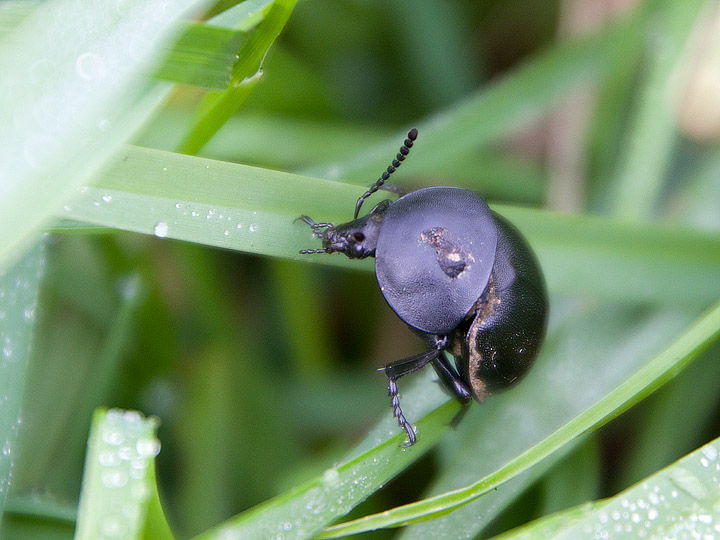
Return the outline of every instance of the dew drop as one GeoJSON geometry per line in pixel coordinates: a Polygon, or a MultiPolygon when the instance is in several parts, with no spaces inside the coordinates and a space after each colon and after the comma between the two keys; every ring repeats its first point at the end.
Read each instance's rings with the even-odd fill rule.
{"type": "Polygon", "coordinates": [[[105,443],[114,446],[118,446],[123,443],[124,439],[123,433],[118,429],[113,428],[109,428],[103,433],[102,438],[105,443]]]}
{"type": "Polygon", "coordinates": [[[117,538],[123,531],[123,524],[121,518],[117,516],[108,516],[103,519],[101,523],[101,527],[102,533],[105,537],[110,538],[117,538]]]}
{"type": "Polygon", "coordinates": [[[87,52],[82,54],[77,58],[75,66],[77,74],[87,80],[97,79],[104,75],[105,67],[105,62],[98,54],[87,52]]]}
{"type": "Polygon", "coordinates": [[[169,227],[167,223],[165,222],[160,222],[155,225],[154,229],[154,233],[156,237],[162,238],[166,237],[169,231],[169,227]]]}
{"type": "Polygon", "coordinates": [[[112,201],[112,196],[110,195],[104,195],[102,198],[104,202],[109,203],[112,201]]]}
{"type": "Polygon", "coordinates": [[[338,482],[340,477],[338,470],[334,468],[330,468],[323,472],[322,479],[323,483],[328,484],[334,484],[338,482]]]}
{"type": "Polygon", "coordinates": [[[699,500],[704,499],[707,495],[706,489],[697,477],[688,470],[682,467],[675,467],[671,474],[671,479],[674,484],[693,497],[699,500]]]}
{"type": "Polygon", "coordinates": [[[98,456],[98,462],[104,467],[111,467],[116,466],[120,464],[120,457],[115,452],[109,451],[101,451],[98,456]]]}
{"type": "Polygon", "coordinates": [[[158,455],[160,451],[160,442],[156,439],[139,439],[136,445],[136,449],[139,456],[147,458],[150,457],[154,457],[158,455]]]}
{"type": "Polygon", "coordinates": [[[119,488],[125,486],[128,480],[127,475],[124,471],[117,469],[109,469],[102,471],[101,476],[102,484],[109,488],[119,488]]]}
{"type": "Polygon", "coordinates": [[[711,461],[715,461],[717,459],[718,455],[718,450],[713,446],[709,445],[702,448],[701,451],[707,459],[711,461]]]}
{"type": "Polygon", "coordinates": [[[134,455],[134,454],[131,447],[127,446],[123,446],[118,450],[117,455],[120,460],[129,461],[134,455]]]}

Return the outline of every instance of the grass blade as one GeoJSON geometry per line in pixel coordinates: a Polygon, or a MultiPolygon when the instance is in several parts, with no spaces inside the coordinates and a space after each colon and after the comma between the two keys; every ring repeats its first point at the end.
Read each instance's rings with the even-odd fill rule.
{"type": "Polygon", "coordinates": [[[595,404],[574,418],[551,435],[490,475],[467,487],[353,521],[330,527],[322,537],[328,538],[345,536],[380,528],[404,525],[442,515],[462,506],[482,496],[521,472],[526,470],[579,436],[603,425],[637,403],[677,374],[712,343],[720,334],[720,303],[716,305],[664,351],[632,376],[611,391],[595,404]]]}
{"type": "MultiPolygon", "coordinates": [[[[303,224],[292,222],[303,213],[322,221],[345,222],[363,188],[342,183],[148,149],[127,147],[115,165],[99,180],[99,187],[86,188],[82,197],[66,208],[65,217],[99,225],[254,253],[367,270],[372,270],[372,261],[353,261],[341,256],[300,257],[297,250],[315,246],[317,242],[303,224]]],[[[551,290],[567,294],[597,294],[610,298],[689,303],[706,302],[708,298],[720,297],[720,236],[678,227],[637,225],[597,218],[553,214],[543,211],[504,206],[493,206],[523,232],[538,253],[551,290]]]]}
{"type": "Polygon", "coordinates": [[[40,4],[3,41],[0,48],[0,119],[0,231],[0,265],[5,264],[25,239],[102,166],[108,158],[141,124],[164,96],[167,89],[165,85],[147,85],[142,76],[162,52],[162,44],[169,38],[175,22],[191,7],[201,2],[197,0],[184,0],[170,4],[157,0],[131,0],[120,4],[106,0],[88,3],[57,0],[40,4]]]}
{"type": "Polygon", "coordinates": [[[519,529],[499,536],[495,540],[517,540],[543,538],[551,538],[555,540],[592,537],[619,539],[644,537],[651,538],[676,538],[680,537],[715,538],[718,531],[717,521],[719,517],[720,492],[718,488],[717,473],[720,469],[718,458],[720,451],[720,439],[716,439],[681,460],[628,489],[609,499],[588,504],[546,517],[519,529]]]}
{"type": "Polygon", "coordinates": [[[421,457],[448,429],[448,425],[459,410],[459,405],[447,398],[437,386],[428,372],[407,394],[409,405],[407,414],[414,418],[423,418],[418,423],[418,442],[411,448],[402,448],[405,433],[400,433],[395,420],[388,414],[384,421],[358,446],[350,457],[341,464],[325,471],[321,476],[303,484],[195,537],[194,540],[218,540],[226,538],[236,538],[264,540],[279,534],[286,540],[298,540],[311,538],[326,525],[345,514],[414,461],[421,457]]]}
{"type": "Polygon", "coordinates": [[[141,539],[153,488],[154,473],[153,461],[159,450],[159,443],[155,436],[157,420],[143,418],[138,412],[102,409],[95,412],[88,445],[75,540],[88,540],[106,537],[121,539],[141,539]]]}
{"type": "Polygon", "coordinates": [[[224,28],[216,27],[205,24],[194,23],[189,24],[175,44],[154,76],[161,79],[218,90],[224,90],[231,81],[233,64],[236,58],[236,53],[245,37],[245,33],[224,28]]]}
{"type": "MultiPolygon", "coordinates": [[[[463,154],[482,145],[487,145],[510,133],[525,122],[537,118],[548,110],[578,84],[597,78],[608,68],[613,57],[611,51],[617,35],[641,30],[645,22],[644,14],[634,15],[597,35],[555,45],[504,77],[492,83],[451,108],[416,124],[420,132],[412,158],[402,165],[411,174],[420,174],[430,161],[438,159],[448,161],[454,156],[463,154]],[[423,149],[423,145],[433,150],[423,149]]],[[[397,152],[398,141],[403,141],[407,128],[378,145],[365,149],[342,161],[305,170],[304,174],[327,178],[369,183],[369,179],[376,178],[387,166],[389,157],[397,152]]]]}
{"type": "Polygon", "coordinates": [[[20,420],[20,414],[25,384],[25,376],[30,354],[30,350],[34,325],[38,292],[44,266],[44,251],[41,242],[35,242],[33,248],[0,278],[0,399],[4,405],[0,409],[0,435],[3,449],[0,453],[0,515],[2,515],[10,482],[11,469],[20,420]]]}
{"type": "Polygon", "coordinates": [[[212,92],[206,96],[193,126],[179,147],[181,152],[193,154],[203,147],[217,131],[238,109],[249,95],[262,74],[262,60],[284,26],[295,6],[296,0],[275,0],[264,19],[245,42],[237,54],[237,60],[233,66],[231,84],[222,92],[212,92]]]}
{"type": "Polygon", "coordinates": [[[651,41],[648,47],[648,57],[645,61],[646,78],[631,124],[620,162],[619,170],[614,179],[615,188],[614,211],[622,219],[648,219],[656,209],[664,187],[667,169],[676,139],[676,109],[687,84],[688,69],[684,67],[683,53],[687,46],[688,36],[704,2],[700,0],[664,3],[653,18],[651,41]]]}

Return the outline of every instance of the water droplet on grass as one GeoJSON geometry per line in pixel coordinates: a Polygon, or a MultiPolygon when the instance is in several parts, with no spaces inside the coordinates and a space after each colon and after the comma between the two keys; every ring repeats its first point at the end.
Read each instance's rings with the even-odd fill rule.
{"type": "Polygon", "coordinates": [[[155,225],[154,229],[154,233],[156,237],[162,238],[166,237],[169,231],[169,227],[167,223],[165,222],[160,222],[155,225]]]}

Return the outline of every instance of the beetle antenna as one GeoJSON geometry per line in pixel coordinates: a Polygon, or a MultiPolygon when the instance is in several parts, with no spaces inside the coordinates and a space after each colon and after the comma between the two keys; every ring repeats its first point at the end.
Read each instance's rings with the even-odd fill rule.
{"type": "Polygon", "coordinates": [[[330,252],[326,249],[304,249],[299,251],[299,254],[315,254],[324,253],[328,253],[330,252]]]}
{"type": "Polygon", "coordinates": [[[379,189],[395,170],[400,166],[402,161],[404,161],[418,135],[418,130],[414,128],[408,132],[407,136],[396,157],[383,173],[377,181],[371,186],[369,190],[362,195],[357,201],[355,210],[354,219],[357,219],[360,210],[364,201],[379,189]]]}

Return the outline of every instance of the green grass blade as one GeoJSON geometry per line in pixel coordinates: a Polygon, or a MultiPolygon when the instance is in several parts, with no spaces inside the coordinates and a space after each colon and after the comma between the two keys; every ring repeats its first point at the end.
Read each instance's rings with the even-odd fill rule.
{"type": "Polygon", "coordinates": [[[194,154],[207,143],[210,139],[238,109],[249,95],[262,74],[262,61],[270,47],[284,27],[295,5],[296,0],[275,0],[265,17],[245,42],[237,53],[237,60],[233,66],[230,85],[222,92],[212,92],[206,96],[191,130],[180,145],[179,150],[184,153],[194,154]]]}
{"type": "Polygon", "coordinates": [[[161,79],[218,90],[223,90],[230,84],[232,75],[232,67],[236,59],[236,54],[245,38],[245,33],[225,28],[211,26],[206,24],[193,23],[188,25],[180,37],[175,43],[159,69],[155,72],[154,76],[161,79]]]}
{"type": "MultiPolygon", "coordinates": [[[[127,147],[115,165],[100,178],[98,187],[86,188],[82,197],[66,207],[64,217],[104,226],[247,252],[368,270],[372,269],[372,261],[353,261],[341,256],[300,257],[298,250],[319,245],[305,225],[293,221],[304,213],[320,221],[346,222],[363,188],[341,183],[137,147],[127,147]]],[[[543,211],[496,205],[496,210],[511,220],[527,237],[538,253],[551,290],[567,294],[595,294],[627,300],[661,300],[665,302],[707,302],[709,298],[720,297],[720,236],[679,227],[635,225],[605,219],[554,214],[543,211]]]]}
{"type": "Polygon", "coordinates": [[[169,526],[162,507],[158,490],[158,486],[155,480],[155,466],[154,461],[150,464],[151,470],[150,474],[153,479],[151,483],[151,491],[143,533],[142,540],[174,540],[174,536],[169,526]]]}
{"type": "Polygon", "coordinates": [[[37,494],[30,495],[13,492],[8,499],[5,512],[0,527],[0,537],[4,540],[71,540],[74,534],[78,505],[58,502],[54,497],[47,494],[37,494]]]}
{"type": "Polygon", "coordinates": [[[2,446],[0,453],[0,516],[2,515],[10,482],[11,470],[20,421],[20,414],[25,384],[25,376],[29,358],[36,311],[36,306],[40,282],[44,265],[44,254],[42,244],[37,240],[24,257],[0,277],[0,401],[4,404],[0,408],[0,439],[2,446]]]}
{"type": "MultiPolygon", "coordinates": [[[[420,134],[413,151],[413,157],[402,165],[411,174],[421,173],[428,163],[437,159],[448,161],[454,156],[461,155],[482,145],[487,145],[510,133],[520,125],[545,113],[579,84],[596,79],[608,68],[613,57],[610,52],[618,34],[639,30],[645,22],[643,17],[633,16],[593,37],[560,43],[537,55],[514,71],[494,82],[447,110],[416,123],[420,134]]],[[[339,162],[302,171],[307,175],[369,183],[387,167],[390,157],[394,156],[407,130],[394,135],[381,144],[365,149],[339,162]]]]}
{"type": "MultiPolygon", "coordinates": [[[[676,335],[692,322],[692,313],[676,309],[637,311],[611,302],[592,308],[577,302],[551,302],[551,329],[535,365],[524,381],[506,392],[490,399],[480,407],[472,406],[451,439],[443,442],[440,464],[443,470],[421,498],[425,498],[465,487],[474,479],[486,478],[553,433],[633,374],[657,354],[669,340],[669,336],[676,335]]],[[[572,441],[533,467],[515,476],[499,489],[441,517],[407,527],[399,537],[403,540],[431,538],[438,540],[452,540],[458,537],[474,537],[486,530],[496,516],[509,507],[542,477],[544,485],[549,477],[558,478],[558,461],[573,456],[581,437],[572,441]]]]}
{"type": "Polygon", "coordinates": [[[94,540],[104,537],[120,539],[141,539],[155,479],[153,461],[159,450],[159,443],[155,436],[157,420],[143,418],[138,412],[100,409],[95,413],[88,444],[75,540],[94,540]]]}
{"type": "Polygon", "coordinates": [[[261,23],[268,11],[274,2],[274,0],[245,0],[211,18],[208,22],[211,25],[238,30],[247,31],[261,23]]]}
{"type": "Polygon", "coordinates": [[[399,429],[394,418],[389,415],[377,426],[343,463],[327,470],[320,476],[249,510],[195,537],[194,540],[220,540],[226,538],[242,538],[246,540],[263,540],[281,535],[286,540],[298,540],[311,538],[326,525],[344,515],[409,465],[419,458],[447,432],[449,424],[459,409],[459,405],[447,397],[437,386],[429,372],[419,378],[416,385],[404,393],[409,405],[406,411],[410,418],[417,418],[418,441],[412,448],[402,448],[406,436],[399,429]]]}
{"type": "MultiPolygon", "coordinates": [[[[267,167],[290,171],[328,160],[329,156],[339,160],[351,150],[371,146],[388,137],[391,132],[384,126],[356,126],[317,120],[267,116],[250,113],[232,117],[222,129],[203,149],[199,155],[239,163],[264,163],[267,167]]],[[[437,184],[439,178],[452,178],[452,185],[476,190],[489,200],[502,199],[531,204],[542,203],[546,175],[541,165],[515,158],[500,156],[495,151],[480,154],[475,150],[445,161],[438,160],[407,181],[403,176],[396,181],[408,189],[437,184]]],[[[171,149],[178,145],[183,128],[190,122],[190,115],[182,111],[164,110],[161,122],[157,122],[143,133],[138,145],[160,149],[171,149]]],[[[373,178],[366,178],[356,184],[366,186],[373,178]]]]}
{"type": "Polygon", "coordinates": [[[495,540],[516,540],[546,538],[554,540],[584,538],[611,538],[619,540],[641,538],[716,538],[718,531],[717,521],[720,517],[720,491],[718,482],[720,439],[716,439],[677,462],[628,489],[609,499],[588,504],[544,518],[521,528],[498,536],[495,540]]]}
{"type": "Polygon", "coordinates": [[[701,7],[705,2],[701,0],[664,3],[653,18],[652,32],[644,67],[647,71],[646,80],[639,94],[639,99],[621,155],[619,170],[615,177],[615,197],[612,205],[614,213],[624,219],[646,220],[655,212],[664,188],[667,170],[676,140],[676,118],[678,104],[687,85],[688,68],[682,66],[687,61],[683,54],[687,47],[688,38],[701,7]]]}
{"type": "Polygon", "coordinates": [[[653,360],[607,394],[595,404],[587,409],[549,436],[495,472],[469,486],[390,510],[381,514],[376,514],[330,528],[322,537],[340,537],[385,527],[399,526],[445,514],[478,498],[536,464],[580,435],[600,427],[638,402],[676,375],[720,335],[720,304],[718,304],[653,360]]]}
{"type": "Polygon", "coordinates": [[[79,2],[56,0],[43,3],[3,40],[0,49],[0,119],[0,229],[0,267],[7,263],[26,238],[98,171],[105,162],[148,116],[166,94],[166,85],[147,85],[142,76],[157,59],[177,20],[191,7],[201,2],[197,0],[184,0],[167,4],[156,0],[130,0],[119,5],[114,1],[79,2]]]}

